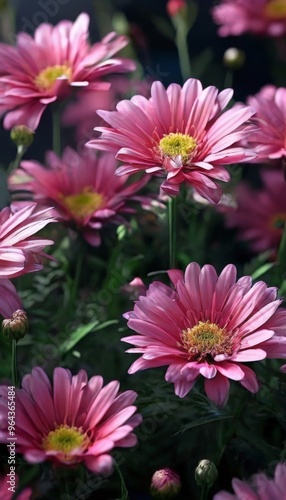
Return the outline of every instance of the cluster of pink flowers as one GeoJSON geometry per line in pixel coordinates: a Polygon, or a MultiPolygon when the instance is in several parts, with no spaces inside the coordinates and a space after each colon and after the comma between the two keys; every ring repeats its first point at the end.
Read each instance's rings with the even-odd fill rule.
{"type": "Polygon", "coordinates": [[[216,23],[220,25],[219,32],[219,36],[227,36],[232,35],[237,36],[242,34],[248,32],[258,35],[265,35],[274,37],[278,37],[286,34],[286,6],[284,1],[278,0],[221,0],[218,4],[213,7],[212,12],[213,18],[216,23]]]}
{"type": "MultiPolygon", "coordinates": [[[[224,194],[220,182],[228,182],[231,176],[227,168],[234,163],[267,163],[272,169],[262,171],[263,189],[255,190],[242,183],[236,193],[237,207],[225,210],[227,227],[238,227],[239,237],[250,240],[254,251],[277,249],[281,236],[281,226],[286,220],[285,186],[281,167],[286,155],[286,88],[268,85],[245,103],[228,108],[234,95],[232,89],[218,90],[214,85],[204,88],[198,79],[190,78],[181,86],[173,83],[166,88],[156,80],[149,89],[114,104],[122,90],[130,89],[130,82],[120,80],[117,88],[102,78],[112,73],[132,71],[135,67],[132,60],[112,57],[129,42],[126,37],[111,33],[93,46],[88,41],[89,16],[83,12],[74,22],[62,21],[55,26],[44,23],[36,29],[34,37],[24,33],[18,34],[16,47],[0,43],[0,112],[6,129],[22,124],[35,131],[46,107],[70,97],[73,89],[81,88],[76,100],[65,110],[64,124],[79,125],[81,133],[93,123],[98,134],[86,144],[90,149],[81,154],[67,146],[60,156],[51,151],[47,153],[45,164],[26,159],[10,174],[8,182],[14,203],[0,211],[0,314],[7,319],[23,306],[11,279],[41,269],[46,246],[53,244],[53,240],[33,236],[49,223],[60,222],[78,231],[91,246],[101,245],[103,228],[127,223],[125,214],[135,213],[134,204],[144,209],[150,207],[154,196],[139,193],[154,176],[162,180],[161,187],[165,195],[176,196],[185,182],[199,196],[211,203],[218,203],[224,194]],[[133,181],[129,174],[138,174],[133,181]]],[[[124,315],[133,334],[121,339],[132,346],[127,352],[140,355],[129,368],[129,375],[141,370],[167,366],[165,380],[174,384],[175,395],[184,399],[199,379],[203,380],[206,397],[221,409],[228,403],[231,379],[255,394],[260,386],[255,371],[247,364],[267,358],[286,359],[286,311],[276,289],[261,281],[254,283],[249,275],[237,279],[236,267],[230,263],[218,274],[214,267],[191,262],[184,272],[174,268],[168,271],[171,286],[155,280],[148,289],[139,277],[121,289],[132,293],[136,299],[133,310],[124,315]]],[[[116,447],[132,447],[138,442],[133,430],[143,421],[134,404],[137,394],[133,391],[119,392],[119,381],[113,381],[104,386],[102,376],[89,377],[83,369],[75,375],[65,368],[55,367],[52,384],[42,368],[38,367],[23,378],[21,388],[16,389],[16,449],[30,465],[47,461],[57,466],[72,467],[82,463],[94,474],[111,474],[113,466],[112,450],[116,447]]],[[[286,7],[276,0],[222,0],[212,11],[221,36],[236,35],[247,32],[277,36],[286,34],[286,7]]],[[[285,492],[286,464],[278,464],[273,481],[262,474],[256,475],[251,485],[236,479],[232,482],[235,496],[224,491],[215,495],[215,500],[242,498],[280,500],[285,492]]],[[[177,494],[181,486],[179,476],[167,467],[153,475],[154,491],[167,489],[177,494]]],[[[0,388],[0,442],[7,443],[9,387],[3,384],[0,388]]],[[[187,8],[184,0],[170,0],[167,4],[168,15],[175,16],[187,8]]],[[[29,489],[18,498],[29,498],[29,489]]]]}

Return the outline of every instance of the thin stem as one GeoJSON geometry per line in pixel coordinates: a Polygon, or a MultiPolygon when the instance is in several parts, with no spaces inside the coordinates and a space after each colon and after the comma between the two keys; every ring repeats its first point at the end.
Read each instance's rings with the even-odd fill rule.
{"type": "Polygon", "coordinates": [[[191,76],[192,72],[191,64],[189,54],[188,48],[187,37],[188,33],[183,26],[178,25],[176,29],[176,44],[178,52],[180,68],[181,74],[184,82],[191,76]]]}
{"type": "Polygon", "coordinates": [[[125,482],[122,474],[119,467],[115,461],[114,462],[115,468],[119,476],[121,484],[121,496],[120,500],[128,500],[128,490],[127,490],[125,482]]]}
{"type": "Polygon", "coordinates": [[[232,70],[227,68],[224,81],[224,88],[232,88],[233,84],[233,78],[234,74],[232,70]]]}
{"type": "Polygon", "coordinates": [[[188,34],[192,27],[196,19],[197,15],[197,7],[195,2],[190,2],[188,8],[188,14],[182,12],[171,18],[176,32],[175,42],[177,49],[179,58],[179,62],[181,74],[184,81],[191,77],[192,73],[192,69],[188,47],[188,34]]]}
{"type": "Polygon", "coordinates": [[[52,125],[53,129],[52,133],[53,143],[53,150],[59,157],[61,153],[61,131],[60,116],[59,107],[55,106],[52,111],[52,125]]]}
{"type": "Polygon", "coordinates": [[[207,484],[204,484],[201,488],[200,500],[206,500],[207,498],[209,488],[207,484]]]}
{"type": "Polygon", "coordinates": [[[168,214],[169,236],[169,266],[171,270],[175,267],[176,245],[176,198],[170,198],[168,202],[168,214]]]}
{"type": "Polygon", "coordinates": [[[12,339],[12,358],[11,362],[12,380],[13,386],[18,387],[18,380],[17,361],[17,341],[14,339],[12,339]]]}
{"type": "Polygon", "coordinates": [[[84,256],[84,249],[83,245],[81,245],[78,252],[74,277],[71,288],[70,297],[70,303],[72,307],[74,306],[76,299],[79,285],[80,275],[81,275],[82,267],[84,256]]]}
{"type": "Polygon", "coordinates": [[[18,146],[15,160],[10,163],[8,168],[7,171],[7,175],[10,175],[12,171],[16,170],[19,166],[21,160],[23,156],[27,149],[26,147],[22,146],[18,146]]]}

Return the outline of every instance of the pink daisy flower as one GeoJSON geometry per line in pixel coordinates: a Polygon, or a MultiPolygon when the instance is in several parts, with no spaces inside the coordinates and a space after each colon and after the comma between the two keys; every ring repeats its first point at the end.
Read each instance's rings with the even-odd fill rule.
{"type": "Polygon", "coordinates": [[[185,274],[178,270],[170,270],[168,274],[175,289],[155,281],[149,288],[145,296],[140,296],[132,312],[127,313],[128,326],[138,334],[121,339],[135,346],[126,352],[142,353],[141,357],[132,364],[129,370],[130,374],[145,369],[167,365],[166,380],[175,384],[175,394],[183,398],[191,389],[201,374],[205,379],[204,387],[208,398],[221,407],[227,402],[230,384],[229,379],[238,381],[248,390],[254,393],[258,391],[259,386],[254,372],[242,363],[261,360],[267,357],[286,358],[286,309],[278,309],[281,300],[277,300],[277,289],[269,288],[263,281],[252,285],[251,277],[247,276],[240,278],[236,283],[236,269],[234,265],[227,265],[219,276],[211,265],[206,265],[201,269],[198,264],[193,262],[187,266],[185,274]]]}
{"type": "MultiPolygon", "coordinates": [[[[112,381],[103,388],[103,380],[101,376],[94,376],[88,381],[87,373],[83,370],[73,377],[68,369],[58,368],[54,370],[52,385],[44,371],[40,367],[35,367],[30,374],[23,377],[21,389],[16,389],[15,405],[17,409],[16,414],[16,449],[18,453],[22,453],[28,463],[38,463],[49,460],[57,465],[68,466],[83,463],[88,469],[97,474],[108,473],[112,472],[112,459],[110,452],[115,447],[133,447],[138,441],[132,430],[141,423],[142,419],[140,415],[135,413],[137,409],[133,404],[138,395],[133,391],[126,391],[119,394],[119,381],[112,381]]],[[[0,391],[0,441],[7,444],[8,431],[7,418],[8,386],[1,386],[0,391]]]]}
{"type": "Polygon", "coordinates": [[[238,36],[246,32],[253,33],[259,35],[266,35],[274,37],[280,36],[286,34],[286,5],[284,0],[221,0],[221,2],[212,9],[213,20],[220,25],[218,32],[220,36],[227,36],[231,35],[238,36]]]}
{"type": "Polygon", "coordinates": [[[274,479],[270,479],[263,473],[255,474],[252,478],[250,483],[245,482],[235,478],[232,481],[232,486],[235,493],[231,494],[225,491],[221,491],[214,496],[213,500],[271,500],[286,500],[286,467],[285,463],[278,463],[275,470],[274,479]]]}
{"type": "Polygon", "coordinates": [[[169,194],[178,194],[181,183],[186,182],[191,184],[202,196],[216,203],[221,199],[222,191],[216,181],[228,181],[230,177],[224,165],[248,160],[253,157],[253,153],[235,145],[249,134],[249,127],[246,123],[254,112],[250,107],[241,106],[237,109],[231,109],[223,113],[222,111],[231,99],[233,92],[230,88],[220,92],[214,87],[208,87],[203,90],[201,83],[195,79],[189,79],[182,88],[176,84],[170,85],[166,90],[159,81],[153,83],[151,89],[151,99],[138,95],[129,100],[123,100],[117,104],[117,111],[101,111],[96,112],[111,126],[95,128],[103,133],[101,137],[90,141],[88,146],[101,150],[108,150],[116,154],[116,158],[125,163],[116,170],[118,174],[128,174],[144,170],[148,173],[153,173],[167,177],[162,184],[162,189],[169,194]]]}
{"type": "Polygon", "coordinates": [[[38,211],[36,209],[36,203],[31,203],[15,213],[11,208],[7,207],[0,211],[0,279],[14,277],[30,272],[36,271],[42,269],[41,258],[49,256],[43,252],[43,248],[54,243],[52,240],[37,238],[32,235],[44,228],[47,224],[56,220],[48,215],[49,209],[38,211]]]}
{"type": "MultiPolygon", "coordinates": [[[[13,488],[16,492],[19,480],[17,475],[15,475],[15,481],[16,485],[11,489],[12,488],[12,484],[14,480],[14,476],[9,477],[8,475],[4,476],[0,476],[0,498],[3,500],[11,500],[14,496],[13,490],[13,488]],[[9,480],[10,482],[11,480],[11,486],[10,484],[9,480]]],[[[17,500],[30,500],[32,497],[32,490],[29,488],[25,488],[21,493],[17,495],[17,500]]]]}
{"type": "Polygon", "coordinates": [[[272,160],[282,158],[286,156],[285,138],[286,116],[286,88],[281,87],[277,88],[272,85],[267,85],[260,90],[255,96],[248,97],[247,103],[253,107],[256,112],[255,121],[257,125],[257,129],[248,138],[248,146],[252,148],[257,155],[256,161],[272,160]]]}
{"type": "Polygon", "coordinates": [[[41,116],[47,105],[67,97],[74,88],[91,85],[95,88],[109,88],[109,84],[98,81],[105,75],[114,72],[123,72],[135,69],[135,64],[131,60],[117,59],[111,57],[128,44],[128,39],[124,36],[119,36],[114,33],[108,34],[102,41],[90,46],[87,40],[89,35],[89,16],[83,12],[74,23],[67,21],[62,21],[55,26],[43,23],[35,31],[34,38],[26,33],[18,34],[16,47],[0,44],[1,67],[0,74],[0,111],[2,115],[7,112],[4,122],[4,127],[9,129],[16,125],[25,125],[34,131],[37,127],[41,116]]]}
{"type": "Polygon", "coordinates": [[[231,208],[225,211],[227,227],[236,228],[240,239],[250,241],[250,246],[254,252],[264,251],[272,249],[277,250],[281,239],[286,218],[285,178],[281,170],[262,170],[261,175],[264,187],[260,189],[254,189],[250,187],[245,183],[240,183],[236,191],[236,197],[237,205],[235,209],[231,208]]]}
{"type": "Polygon", "coordinates": [[[11,318],[13,314],[16,310],[23,309],[22,303],[17,293],[16,289],[9,279],[0,279],[0,314],[5,318],[11,318]]]}
{"type": "Polygon", "coordinates": [[[82,156],[70,148],[66,148],[61,159],[54,152],[49,152],[46,157],[47,168],[36,161],[23,161],[19,169],[14,172],[9,180],[9,187],[12,191],[17,190],[26,190],[40,206],[55,206],[54,213],[58,220],[66,222],[79,229],[85,238],[91,245],[98,246],[101,242],[100,230],[108,223],[121,224],[126,222],[122,214],[136,212],[129,204],[136,201],[144,205],[150,204],[150,199],[145,196],[140,196],[136,194],[147,182],[149,178],[143,178],[127,185],[128,175],[121,178],[115,176],[116,162],[113,155],[104,154],[99,158],[92,154],[82,156]]]}

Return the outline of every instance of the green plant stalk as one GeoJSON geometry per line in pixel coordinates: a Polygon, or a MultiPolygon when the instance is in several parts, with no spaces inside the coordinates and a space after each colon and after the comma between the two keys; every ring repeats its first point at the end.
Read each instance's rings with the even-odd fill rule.
{"type": "Polygon", "coordinates": [[[176,219],[177,205],[177,201],[176,197],[174,198],[170,198],[168,202],[168,215],[169,237],[169,268],[172,269],[175,267],[176,251],[176,219]]]}
{"type": "Polygon", "coordinates": [[[61,153],[61,131],[60,116],[60,112],[58,106],[55,106],[52,111],[52,140],[53,150],[59,157],[61,153]]]}
{"type": "Polygon", "coordinates": [[[208,492],[209,488],[207,484],[204,484],[201,488],[200,496],[200,500],[207,500],[208,492]]]}
{"type": "Polygon", "coordinates": [[[12,339],[12,353],[11,366],[12,378],[12,382],[13,386],[18,387],[18,379],[17,360],[17,341],[14,339],[12,339]]]}
{"type": "Polygon", "coordinates": [[[185,28],[184,23],[176,23],[176,36],[175,41],[178,53],[180,69],[183,80],[184,81],[191,77],[192,69],[189,54],[187,39],[188,32],[185,28]]]}
{"type": "Polygon", "coordinates": [[[20,162],[23,156],[27,149],[26,147],[22,146],[18,146],[17,149],[17,153],[14,161],[11,162],[7,170],[7,175],[9,175],[15,170],[19,167],[20,162]]]}
{"type": "Polygon", "coordinates": [[[128,500],[128,490],[127,490],[125,482],[123,476],[117,463],[114,460],[114,465],[117,472],[119,476],[121,485],[121,496],[120,500],[128,500]]]}

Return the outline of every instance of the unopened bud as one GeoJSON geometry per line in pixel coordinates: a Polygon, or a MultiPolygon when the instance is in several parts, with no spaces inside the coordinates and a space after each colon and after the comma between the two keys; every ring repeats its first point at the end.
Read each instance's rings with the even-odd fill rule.
{"type": "Polygon", "coordinates": [[[34,139],[34,132],[24,125],[17,125],[19,126],[15,126],[11,129],[10,136],[11,140],[15,143],[17,147],[22,146],[26,148],[28,148],[32,143],[34,139]]]}
{"type": "Polygon", "coordinates": [[[2,331],[4,335],[11,340],[13,339],[18,341],[25,336],[28,330],[28,322],[27,313],[20,309],[15,311],[10,319],[4,319],[2,323],[2,331]]]}
{"type": "Polygon", "coordinates": [[[245,53],[241,50],[234,47],[231,47],[225,51],[223,58],[223,62],[226,67],[230,69],[235,70],[239,69],[244,65],[245,61],[245,53]]]}
{"type": "Polygon", "coordinates": [[[185,15],[187,8],[186,1],[184,0],[168,0],[166,8],[168,13],[170,17],[173,17],[181,13],[185,15]]]}
{"type": "Polygon", "coordinates": [[[198,486],[202,486],[206,485],[210,488],[214,483],[217,479],[218,473],[217,469],[215,465],[212,461],[205,459],[200,461],[195,471],[195,479],[198,486]]]}
{"type": "Polygon", "coordinates": [[[158,500],[166,500],[176,498],[180,491],[181,487],[181,483],[179,475],[173,470],[169,468],[165,468],[155,472],[153,476],[151,481],[150,492],[153,499],[158,500]]]}

